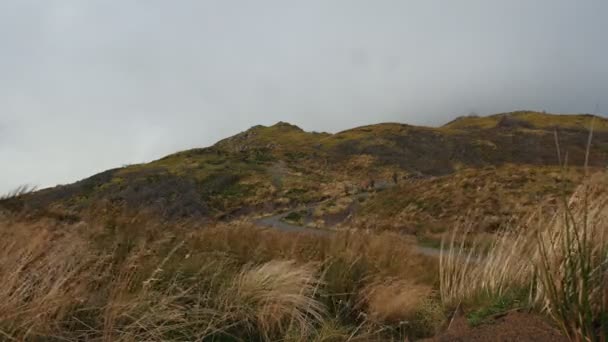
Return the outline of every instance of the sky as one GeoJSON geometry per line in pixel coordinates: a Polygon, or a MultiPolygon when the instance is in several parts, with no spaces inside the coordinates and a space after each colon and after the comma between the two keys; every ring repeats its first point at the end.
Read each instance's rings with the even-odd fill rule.
{"type": "Polygon", "coordinates": [[[287,121],[308,130],[334,132],[366,124],[392,121],[421,125],[439,125],[457,116],[473,112],[483,114],[529,109],[560,113],[590,113],[608,106],[608,0],[469,0],[449,1],[427,0],[216,0],[0,0],[0,194],[24,184],[44,187],[73,182],[109,168],[149,161],[179,150],[206,146],[258,124],[270,125],[278,121],[287,121]]]}

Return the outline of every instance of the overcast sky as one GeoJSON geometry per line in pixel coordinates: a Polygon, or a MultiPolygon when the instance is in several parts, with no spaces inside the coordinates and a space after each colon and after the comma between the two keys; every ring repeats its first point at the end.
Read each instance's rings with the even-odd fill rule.
{"type": "Polygon", "coordinates": [[[608,108],[608,0],[484,0],[472,1],[394,0],[209,1],[201,0],[0,0],[0,193],[22,184],[45,186],[71,182],[109,168],[156,159],[177,150],[208,145],[257,124],[272,124],[282,119],[310,130],[333,132],[363,124],[392,121],[436,126],[454,117],[474,111],[483,114],[522,109],[534,109],[560,113],[593,112],[595,107],[608,108]]]}

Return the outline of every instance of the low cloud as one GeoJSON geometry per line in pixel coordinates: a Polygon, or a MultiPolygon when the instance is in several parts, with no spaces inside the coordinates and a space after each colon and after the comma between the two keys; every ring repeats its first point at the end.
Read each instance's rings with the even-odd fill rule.
{"type": "Polygon", "coordinates": [[[4,165],[0,173],[0,193],[26,182],[44,186],[70,182],[102,170],[124,164],[148,161],[181,149],[207,145],[254,125],[288,121],[310,130],[334,132],[354,126],[385,121],[396,121],[425,125],[437,125],[472,111],[483,114],[521,109],[532,109],[563,113],[590,112],[604,101],[608,88],[608,65],[605,61],[608,3],[602,0],[577,2],[563,0],[467,1],[327,1],[315,0],[297,3],[281,1],[139,1],[67,0],[57,1],[11,0],[0,3],[0,118],[0,157],[4,165]]]}

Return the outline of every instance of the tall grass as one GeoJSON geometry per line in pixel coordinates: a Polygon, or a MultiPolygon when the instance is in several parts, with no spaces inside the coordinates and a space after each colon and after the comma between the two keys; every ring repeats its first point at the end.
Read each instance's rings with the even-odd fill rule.
{"type": "Polygon", "coordinates": [[[528,287],[532,281],[534,270],[532,263],[528,256],[533,243],[528,233],[523,229],[515,231],[505,230],[499,233],[490,246],[483,246],[481,242],[475,240],[466,245],[467,229],[458,229],[453,232],[451,240],[447,243],[442,243],[440,259],[440,291],[442,302],[449,307],[455,307],[467,300],[472,301],[485,297],[499,297],[514,289],[519,289],[528,287]]]}
{"type": "Polygon", "coordinates": [[[31,234],[32,230],[16,225],[9,230],[3,229],[3,237],[0,243],[0,278],[2,282],[0,289],[0,334],[9,340],[14,332],[19,331],[23,338],[35,335],[39,331],[53,331],[69,314],[87,295],[90,283],[95,281],[94,275],[98,275],[100,262],[87,252],[83,240],[74,236],[68,237],[69,243],[63,244],[64,240],[45,228],[36,229],[36,234],[31,234]]]}
{"type": "Polygon", "coordinates": [[[324,305],[314,298],[321,281],[317,278],[316,269],[310,265],[297,266],[293,261],[272,261],[262,265],[243,269],[234,280],[232,285],[226,290],[225,299],[228,307],[223,308],[225,312],[231,312],[244,321],[252,325],[249,329],[256,329],[264,333],[268,339],[268,333],[276,329],[283,333],[293,329],[307,336],[314,328],[313,323],[323,321],[324,305]]]}
{"type": "Polygon", "coordinates": [[[35,186],[27,185],[21,185],[5,194],[0,196],[0,201],[5,201],[17,198],[24,195],[34,192],[37,188],[35,186]]]}
{"type": "Polygon", "coordinates": [[[572,340],[605,340],[607,336],[606,313],[606,296],[608,289],[608,253],[606,235],[608,228],[608,184],[605,177],[595,177],[577,191],[561,213],[548,223],[548,228],[537,232],[538,249],[537,264],[538,279],[535,296],[536,303],[554,319],[572,340]]]}
{"type": "Polygon", "coordinates": [[[604,340],[606,336],[606,306],[608,247],[606,236],[608,228],[608,175],[601,173],[589,177],[561,207],[558,211],[550,215],[537,211],[521,226],[504,230],[489,249],[485,250],[478,244],[474,243],[472,248],[466,249],[463,240],[458,240],[455,234],[440,258],[440,289],[442,301],[450,307],[475,300],[480,297],[500,297],[510,293],[529,293],[525,304],[543,311],[553,318],[567,336],[576,341],[587,341],[604,340]]]}
{"type": "Polygon", "coordinates": [[[421,317],[429,316],[432,299],[434,260],[414,253],[408,240],[390,233],[378,235],[347,232],[328,237],[284,233],[257,229],[244,223],[224,226],[164,225],[144,215],[108,217],[102,220],[97,212],[94,217],[75,224],[50,219],[31,221],[7,218],[0,220],[0,307],[0,340],[115,341],[278,341],[327,341],[386,340],[430,334],[435,327],[421,317]],[[408,288],[399,288],[400,307],[389,307],[389,297],[396,289],[395,284],[407,284],[408,288]],[[406,317],[411,323],[404,328],[394,317],[406,317]]]}

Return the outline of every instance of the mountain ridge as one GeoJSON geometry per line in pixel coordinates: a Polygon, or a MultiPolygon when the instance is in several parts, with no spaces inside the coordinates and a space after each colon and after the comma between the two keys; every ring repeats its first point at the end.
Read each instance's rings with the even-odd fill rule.
{"type": "Polygon", "coordinates": [[[335,133],[308,132],[295,125],[283,122],[268,126],[258,125],[208,147],[191,149],[175,153],[149,163],[108,170],[75,183],[42,190],[23,197],[23,205],[77,213],[99,202],[126,208],[145,208],[169,219],[192,218],[211,220],[228,219],[245,214],[271,212],[280,208],[334,198],[370,188],[370,184],[395,184],[413,179],[454,175],[465,169],[501,168],[505,165],[520,165],[528,167],[559,166],[555,145],[556,131],[564,155],[572,165],[583,165],[589,132],[587,128],[594,119],[594,136],[588,163],[594,167],[605,167],[608,163],[608,119],[587,115],[556,115],[537,112],[520,111],[480,117],[461,117],[436,128],[396,123],[384,123],[362,126],[335,133]]]}

